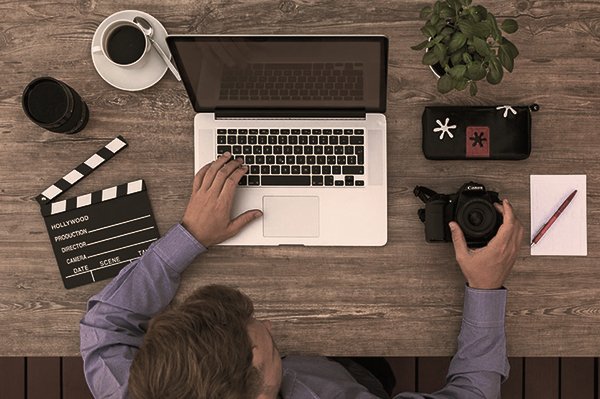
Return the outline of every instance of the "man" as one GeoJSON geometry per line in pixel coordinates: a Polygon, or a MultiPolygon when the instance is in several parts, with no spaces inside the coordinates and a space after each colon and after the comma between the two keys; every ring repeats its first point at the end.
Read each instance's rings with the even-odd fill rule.
{"type": "MultiPolygon", "coordinates": [[[[192,261],[209,247],[230,238],[263,213],[253,209],[231,220],[231,207],[238,181],[246,173],[247,168],[227,154],[202,168],[195,177],[191,197],[182,221],[149,248],[139,260],[129,265],[97,295],[89,300],[87,312],[81,322],[81,350],[87,382],[96,398],[161,398],[271,399],[279,397],[297,399],[386,397],[372,375],[336,360],[322,357],[281,357],[271,335],[271,323],[254,319],[252,302],[239,291],[223,286],[201,287],[181,304],[164,311],[176,293],[181,274],[192,261]]],[[[430,396],[413,393],[400,394],[395,398],[500,398],[500,382],[508,376],[504,326],[506,291],[502,286],[514,263],[523,237],[523,229],[507,200],[496,209],[504,215],[504,222],[495,238],[484,249],[470,250],[458,225],[450,223],[457,260],[467,281],[462,327],[458,340],[458,350],[451,363],[446,387],[430,396]]]]}

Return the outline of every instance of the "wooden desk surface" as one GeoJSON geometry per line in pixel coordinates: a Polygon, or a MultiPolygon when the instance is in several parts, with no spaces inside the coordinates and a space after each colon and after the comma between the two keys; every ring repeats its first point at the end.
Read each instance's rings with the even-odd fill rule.
{"type": "MultiPolygon", "coordinates": [[[[420,41],[418,13],[426,1],[255,1],[184,1],[136,2],[130,6],[153,14],[172,33],[261,33],[384,34],[390,38],[388,112],[389,243],[383,248],[216,248],[195,261],[183,276],[180,298],[202,284],[223,283],[239,287],[254,299],[259,317],[272,319],[279,346],[287,353],[340,355],[436,356],[453,354],[460,325],[463,295],[463,278],[453,258],[452,245],[427,245],[416,212],[421,203],[411,194],[416,183],[450,193],[471,178],[510,198],[527,231],[529,227],[529,174],[588,174],[588,257],[530,257],[526,241],[507,285],[510,290],[507,312],[508,347],[510,356],[600,356],[600,235],[599,138],[600,114],[600,2],[481,1],[499,17],[516,17],[521,29],[511,37],[521,51],[514,71],[497,87],[482,85],[476,99],[465,93],[439,95],[431,72],[419,63],[422,55],[408,47],[420,41]],[[533,115],[533,153],[528,160],[516,162],[434,162],[425,160],[421,151],[421,112],[427,104],[525,104],[540,103],[542,111],[533,115]]],[[[105,281],[70,290],[64,290],[35,196],[117,134],[125,136],[131,146],[68,193],[67,197],[142,178],[146,180],[161,234],[180,219],[188,199],[193,171],[193,110],[182,85],[168,73],[156,86],[138,93],[122,92],[105,83],[95,71],[90,56],[90,42],[95,29],[104,18],[123,7],[118,1],[18,1],[0,3],[0,338],[0,355],[76,355],[79,347],[78,323],[88,298],[106,285],[105,281]],[[81,94],[90,107],[91,119],[85,131],[72,136],[49,133],[31,124],[20,108],[21,91],[31,79],[46,74],[65,81],[81,94]]]]}

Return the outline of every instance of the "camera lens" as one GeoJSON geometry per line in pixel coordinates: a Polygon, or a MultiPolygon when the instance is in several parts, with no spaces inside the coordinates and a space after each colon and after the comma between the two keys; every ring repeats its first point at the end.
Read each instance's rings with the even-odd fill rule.
{"type": "Polygon", "coordinates": [[[490,202],[479,198],[468,200],[458,211],[457,216],[457,221],[464,233],[466,237],[475,238],[481,238],[490,234],[496,225],[498,216],[496,210],[490,202]]]}
{"type": "Polygon", "coordinates": [[[479,226],[483,222],[484,218],[483,214],[479,211],[473,211],[475,212],[471,212],[468,216],[468,219],[471,224],[475,226],[479,226]]]}

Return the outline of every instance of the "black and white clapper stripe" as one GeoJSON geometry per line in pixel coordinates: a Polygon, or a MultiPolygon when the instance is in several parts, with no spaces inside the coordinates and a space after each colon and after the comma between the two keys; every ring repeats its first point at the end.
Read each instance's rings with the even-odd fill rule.
{"type": "Polygon", "coordinates": [[[122,136],[119,136],[100,149],[89,158],[45,190],[35,198],[42,205],[47,204],[55,198],[72,187],[80,180],[91,173],[121,150],[127,146],[127,143],[122,136]]]}
{"type": "Polygon", "coordinates": [[[104,189],[65,200],[48,203],[41,206],[42,215],[45,216],[55,215],[60,213],[114,199],[146,190],[146,186],[144,180],[138,180],[104,189]]]}

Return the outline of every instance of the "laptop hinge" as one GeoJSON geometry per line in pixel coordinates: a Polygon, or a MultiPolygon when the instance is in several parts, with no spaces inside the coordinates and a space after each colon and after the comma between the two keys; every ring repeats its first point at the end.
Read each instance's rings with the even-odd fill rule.
{"type": "Polygon", "coordinates": [[[215,110],[215,116],[217,119],[222,118],[366,118],[366,112],[364,109],[343,110],[279,110],[257,109],[255,110],[215,110]]]}

